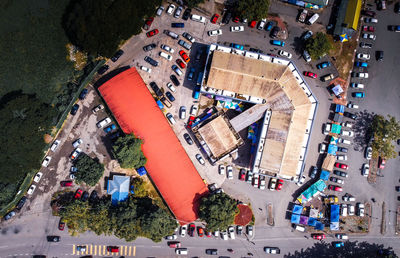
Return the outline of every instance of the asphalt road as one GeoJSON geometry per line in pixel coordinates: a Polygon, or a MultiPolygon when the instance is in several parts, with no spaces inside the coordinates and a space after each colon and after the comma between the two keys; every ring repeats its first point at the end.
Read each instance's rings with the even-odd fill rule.
{"type": "MultiPolygon", "coordinates": [[[[1,224],[0,257],[25,257],[35,254],[45,254],[49,257],[65,257],[78,254],[72,250],[77,245],[89,245],[88,254],[103,255],[105,245],[119,245],[123,246],[121,255],[144,257],[175,257],[173,249],[168,248],[165,241],[154,243],[149,240],[140,238],[131,243],[109,236],[97,236],[89,232],[76,237],[69,236],[67,231],[61,232],[57,229],[58,217],[52,217],[48,203],[51,197],[45,194],[41,195],[37,188],[39,198],[35,195],[30,204],[30,208],[12,220],[1,224]],[[45,235],[60,235],[63,240],[59,243],[47,243],[45,235]]],[[[256,214],[256,222],[255,237],[249,241],[243,236],[233,240],[225,241],[221,239],[193,238],[178,239],[184,246],[189,248],[190,255],[204,256],[205,248],[219,248],[219,255],[230,255],[225,249],[230,248],[235,250],[235,257],[245,256],[249,251],[256,257],[262,256],[262,246],[277,246],[281,248],[281,253],[286,254],[312,246],[315,241],[305,238],[303,233],[292,232],[289,222],[283,218],[288,204],[292,199],[292,194],[299,188],[293,184],[286,184],[281,192],[262,191],[238,180],[236,169],[234,180],[227,180],[217,175],[217,168],[209,166],[203,167],[194,161],[201,175],[222,185],[226,192],[239,199],[250,201],[256,214]],[[265,207],[268,201],[274,203],[275,227],[265,225],[265,207]]],[[[400,34],[387,31],[386,26],[397,22],[399,17],[392,12],[392,6],[388,6],[388,10],[378,13],[377,39],[371,52],[379,49],[385,51],[385,60],[380,63],[371,60],[369,69],[370,77],[365,90],[367,98],[359,102],[360,110],[381,114],[391,114],[400,120],[399,83],[400,75],[396,73],[400,55],[396,50],[400,34]]],[[[389,210],[394,211],[398,204],[394,188],[399,179],[396,169],[400,165],[399,159],[390,160],[383,172],[384,177],[378,179],[376,185],[369,185],[360,172],[361,165],[364,161],[362,151],[356,149],[349,152],[350,177],[345,182],[344,191],[354,194],[359,201],[367,201],[373,196],[378,202],[373,204],[372,223],[371,233],[365,236],[351,236],[351,240],[365,241],[385,244],[393,247],[399,252],[398,239],[394,234],[395,213],[387,212],[386,234],[382,236],[380,232],[381,206],[384,200],[389,210]]],[[[307,157],[306,170],[317,163],[319,156],[317,149],[324,136],[321,132],[322,124],[327,121],[330,105],[329,94],[320,82],[306,78],[307,81],[320,103],[307,157]]],[[[243,33],[227,33],[228,25],[222,27],[224,33],[220,38],[210,39],[204,34],[208,28],[193,29],[193,34],[199,42],[210,42],[210,41],[242,43],[248,47],[256,47],[276,54],[276,50],[270,46],[268,36],[254,29],[250,30],[246,27],[243,33]]],[[[289,36],[285,50],[294,54],[293,60],[301,71],[316,71],[314,62],[310,67],[299,55],[295,41],[309,26],[299,26],[295,19],[296,8],[274,2],[271,7],[272,11],[279,10],[288,26],[289,36]]],[[[143,61],[144,54],[142,47],[151,42],[172,44],[177,51],[177,44],[163,35],[157,38],[146,38],[143,33],[124,46],[126,54],[116,63],[111,65],[111,69],[128,65],[149,65],[143,61]]],[[[171,72],[172,61],[163,60],[160,69],[155,69],[152,74],[141,73],[147,83],[154,79],[161,86],[165,85],[171,72]]],[[[188,108],[194,102],[191,98],[190,87],[184,84],[182,92],[175,95],[178,104],[171,110],[177,117],[177,107],[185,104],[188,108]]],[[[172,18],[163,15],[161,20],[155,19],[154,28],[169,23],[172,18]]],[[[183,121],[179,121],[174,128],[178,136],[183,134],[183,121]]],[[[198,150],[194,145],[186,149],[192,158],[198,150]]],[[[48,191],[53,181],[43,181],[50,183],[42,190],[48,191]]],[[[190,26],[198,28],[199,24],[190,22],[190,26]]],[[[69,121],[71,127],[77,122],[69,121]]],[[[152,55],[158,55],[159,48],[152,55]]],[[[334,240],[329,235],[327,241],[334,240]]],[[[318,25],[311,30],[318,29],[318,25]]],[[[215,25],[205,24],[210,27],[215,25]]],[[[173,61],[177,57],[175,53],[173,61]]]]}

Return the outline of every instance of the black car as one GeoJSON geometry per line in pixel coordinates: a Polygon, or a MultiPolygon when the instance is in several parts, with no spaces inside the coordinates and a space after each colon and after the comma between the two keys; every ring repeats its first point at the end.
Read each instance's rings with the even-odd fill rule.
{"type": "Polygon", "coordinates": [[[112,61],[115,62],[124,54],[124,51],[122,50],[118,50],[111,58],[112,61]]]}
{"type": "Polygon", "coordinates": [[[395,189],[397,192],[400,192],[400,186],[396,186],[395,189]]]}
{"type": "Polygon", "coordinates": [[[26,202],[27,198],[25,195],[24,197],[22,197],[20,201],[18,203],[16,207],[17,210],[21,210],[26,202]]]}
{"type": "Polygon", "coordinates": [[[98,71],[96,72],[101,75],[105,73],[109,68],[109,66],[107,65],[102,65],[104,66],[100,67],[98,71]]]}
{"type": "Polygon", "coordinates": [[[228,24],[230,21],[232,17],[232,13],[230,12],[226,12],[222,20],[222,24],[228,24]]]}
{"type": "Polygon", "coordinates": [[[116,140],[117,138],[123,135],[121,131],[117,130],[119,131],[113,132],[115,133],[108,134],[109,139],[112,141],[116,140]]]}
{"type": "Polygon", "coordinates": [[[218,250],[216,249],[206,249],[206,254],[211,255],[218,255],[218,250]]]}
{"type": "Polygon", "coordinates": [[[239,225],[238,225],[236,230],[238,235],[242,235],[243,227],[239,225]]]}
{"type": "Polygon", "coordinates": [[[170,78],[172,82],[173,82],[175,86],[179,86],[180,84],[180,83],[176,76],[172,74],[171,76],[170,74],[170,78]]]}
{"type": "Polygon", "coordinates": [[[338,176],[344,177],[348,177],[348,174],[345,172],[337,170],[334,170],[333,173],[338,176]]]}
{"type": "Polygon", "coordinates": [[[70,114],[73,115],[75,115],[77,112],[79,108],[79,106],[80,105],[76,104],[72,107],[70,114]]]}
{"type": "Polygon", "coordinates": [[[203,53],[203,50],[201,49],[199,49],[196,54],[195,60],[198,61],[200,61],[201,57],[203,53]]]}
{"type": "Polygon", "coordinates": [[[89,197],[89,193],[86,191],[84,191],[82,195],[81,200],[85,202],[86,201],[87,201],[89,197]]]}
{"type": "Polygon", "coordinates": [[[47,241],[50,242],[59,242],[60,240],[60,236],[47,236],[47,241]]]}
{"type": "Polygon", "coordinates": [[[280,30],[281,29],[277,26],[274,26],[272,30],[271,29],[270,37],[272,38],[276,38],[280,30]]]}
{"type": "Polygon", "coordinates": [[[184,136],[184,138],[189,145],[192,145],[193,143],[193,141],[188,133],[186,133],[182,136],[184,136]]]}
{"type": "Polygon", "coordinates": [[[315,166],[313,166],[311,171],[310,174],[310,178],[314,179],[317,175],[318,171],[318,168],[315,166]]]}
{"type": "Polygon", "coordinates": [[[148,56],[147,56],[143,59],[151,65],[155,67],[158,66],[158,62],[150,57],[148,56]]]}
{"type": "Polygon", "coordinates": [[[184,20],[188,20],[191,14],[191,9],[189,8],[187,8],[184,12],[182,16],[183,21],[184,20]]]}
{"type": "Polygon", "coordinates": [[[343,113],[344,116],[350,118],[354,120],[357,119],[357,115],[346,111],[346,112],[343,113]]]}
{"type": "Polygon", "coordinates": [[[150,51],[155,48],[156,48],[156,44],[152,43],[153,44],[149,44],[143,47],[143,50],[146,52],[150,51]]]}
{"type": "Polygon", "coordinates": [[[165,92],[167,93],[165,94],[170,101],[173,102],[175,101],[175,99],[171,92],[167,91],[169,92],[165,92]]]}
{"type": "Polygon", "coordinates": [[[259,49],[254,48],[250,48],[249,51],[261,54],[263,53],[263,51],[259,49]]]}
{"type": "Polygon", "coordinates": [[[95,202],[98,198],[98,194],[96,190],[93,190],[90,195],[89,200],[91,202],[95,202]]]}
{"type": "Polygon", "coordinates": [[[394,12],[398,14],[400,14],[400,2],[397,2],[394,7],[394,12]]]}
{"type": "Polygon", "coordinates": [[[344,147],[338,147],[337,151],[338,150],[340,152],[347,153],[348,151],[348,149],[344,147]]]}
{"type": "Polygon", "coordinates": [[[378,61],[382,61],[384,57],[384,52],[382,51],[376,51],[376,60],[378,61]]]}
{"type": "Polygon", "coordinates": [[[79,97],[80,100],[84,100],[86,98],[88,91],[88,89],[83,89],[80,94],[79,97]]]}
{"type": "Polygon", "coordinates": [[[155,82],[151,82],[150,85],[153,90],[158,97],[159,97],[163,96],[163,92],[161,90],[155,82]]]}

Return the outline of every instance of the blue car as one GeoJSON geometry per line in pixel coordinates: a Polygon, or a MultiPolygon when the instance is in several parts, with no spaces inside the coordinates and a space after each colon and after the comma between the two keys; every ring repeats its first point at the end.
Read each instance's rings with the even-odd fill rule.
{"type": "Polygon", "coordinates": [[[267,23],[266,28],[265,26],[266,31],[270,31],[274,25],[275,24],[271,21],[267,23]]]}
{"type": "Polygon", "coordinates": [[[191,81],[192,80],[194,76],[195,68],[192,67],[190,70],[189,74],[188,75],[188,80],[191,81]]]}
{"type": "Polygon", "coordinates": [[[169,92],[166,92],[165,94],[170,101],[173,102],[175,101],[175,99],[171,92],[167,91],[169,92]]]}
{"type": "Polygon", "coordinates": [[[317,65],[317,69],[323,69],[328,67],[332,65],[331,64],[330,62],[324,62],[322,63],[321,63],[317,65]]]}
{"type": "Polygon", "coordinates": [[[340,248],[344,246],[344,243],[342,242],[332,242],[332,245],[336,248],[340,248]]]}
{"type": "Polygon", "coordinates": [[[109,126],[105,128],[104,127],[104,132],[107,133],[108,133],[116,129],[116,125],[114,124],[113,124],[109,126]]]}
{"type": "Polygon", "coordinates": [[[87,95],[88,91],[87,89],[83,89],[80,94],[79,97],[80,101],[81,100],[85,99],[86,95],[87,95]]]}
{"type": "Polygon", "coordinates": [[[171,27],[176,28],[184,28],[184,23],[171,23],[171,27]]]}
{"type": "Polygon", "coordinates": [[[195,99],[199,99],[201,86],[199,85],[197,85],[194,90],[193,94],[193,98],[195,99]]]}
{"type": "Polygon", "coordinates": [[[366,67],[364,68],[368,67],[368,63],[364,62],[355,62],[355,66],[358,67],[366,67]]]}
{"type": "Polygon", "coordinates": [[[72,107],[70,114],[71,112],[71,115],[75,115],[77,112],[79,108],[79,106],[80,105],[76,104],[72,107]]]}
{"type": "Polygon", "coordinates": [[[285,42],[278,40],[272,40],[269,42],[273,45],[280,46],[284,47],[282,46],[285,46],[285,42]]]}
{"type": "Polygon", "coordinates": [[[230,46],[231,47],[241,50],[245,49],[244,48],[244,46],[237,44],[231,43],[230,46]]]}
{"type": "Polygon", "coordinates": [[[365,93],[363,92],[353,92],[352,95],[354,98],[364,98],[365,97],[365,93]]]}

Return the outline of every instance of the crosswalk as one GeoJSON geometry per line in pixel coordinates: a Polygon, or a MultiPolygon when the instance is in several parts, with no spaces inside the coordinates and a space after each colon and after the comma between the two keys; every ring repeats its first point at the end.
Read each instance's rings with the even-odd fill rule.
{"type": "Polygon", "coordinates": [[[119,246],[119,252],[116,252],[112,253],[108,251],[107,250],[107,245],[73,245],[72,255],[100,255],[98,256],[105,255],[113,255],[118,256],[116,255],[131,256],[135,256],[136,254],[136,246],[119,246]],[[81,246],[86,247],[86,251],[77,251],[77,246],[81,246]]]}

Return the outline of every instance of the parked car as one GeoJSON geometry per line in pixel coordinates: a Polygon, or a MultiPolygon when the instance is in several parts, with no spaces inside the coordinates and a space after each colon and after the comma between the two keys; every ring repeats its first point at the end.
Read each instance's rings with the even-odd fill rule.
{"type": "Polygon", "coordinates": [[[156,14],[157,16],[161,16],[164,10],[164,8],[165,7],[161,6],[157,9],[156,14]]]}
{"type": "Polygon", "coordinates": [[[61,236],[48,236],[46,237],[48,242],[59,242],[61,238],[59,237],[61,236]]]}
{"type": "Polygon", "coordinates": [[[180,231],[180,235],[181,237],[185,237],[187,232],[187,225],[183,225],[182,227],[181,225],[180,231]]]}
{"type": "Polygon", "coordinates": [[[358,88],[362,89],[366,86],[364,84],[358,83],[352,83],[351,82],[350,87],[354,88],[358,88]]]}
{"type": "Polygon", "coordinates": [[[362,36],[363,39],[376,40],[376,35],[367,33],[363,33],[362,36]]]}
{"type": "Polygon", "coordinates": [[[370,146],[368,146],[365,151],[365,157],[368,161],[369,160],[372,158],[372,147],[370,146]]]}
{"type": "Polygon", "coordinates": [[[357,56],[358,59],[367,60],[371,59],[370,58],[370,54],[364,53],[358,53],[357,56]]]}
{"type": "Polygon", "coordinates": [[[348,174],[345,172],[337,170],[334,170],[333,173],[338,176],[344,177],[348,177],[348,174]]]}
{"type": "Polygon", "coordinates": [[[364,98],[365,97],[365,93],[363,92],[353,92],[352,95],[352,97],[357,98],[364,98]]]}
{"type": "Polygon", "coordinates": [[[368,63],[364,62],[356,62],[354,63],[355,67],[359,67],[366,68],[368,67],[368,63]]]}
{"type": "Polygon", "coordinates": [[[304,184],[306,178],[305,175],[302,175],[298,180],[296,184],[296,185],[301,186],[304,184]]]}
{"type": "Polygon", "coordinates": [[[189,224],[189,228],[188,232],[191,237],[194,237],[194,234],[196,226],[192,223],[189,224]]]}
{"type": "Polygon", "coordinates": [[[321,233],[315,233],[311,234],[311,237],[316,240],[322,240],[326,238],[325,234],[321,233]]]}
{"type": "Polygon", "coordinates": [[[278,40],[272,40],[271,39],[270,44],[277,46],[281,46],[281,47],[285,46],[285,42],[278,40]]]}
{"type": "Polygon", "coordinates": [[[49,164],[52,158],[53,157],[47,156],[46,156],[43,161],[42,164],[43,167],[48,167],[49,164]]]}
{"type": "Polygon", "coordinates": [[[16,214],[16,212],[14,211],[12,211],[10,212],[4,216],[4,220],[8,220],[15,216],[16,214]]]}
{"type": "Polygon", "coordinates": [[[291,59],[292,55],[292,54],[282,50],[279,50],[278,54],[281,56],[283,56],[289,59],[291,59]]]}
{"type": "Polygon", "coordinates": [[[338,146],[337,149],[339,152],[347,153],[348,151],[348,149],[347,148],[338,146]]]}
{"type": "Polygon", "coordinates": [[[281,179],[278,179],[276,187],[276,190],[279,191],[283,188],[283,183],[285,182],[281,179]]]}
{"type": "Polygon", "coordinates": [[[368,177],[370,168],[369,164],[365,163],[362,165],[362,175],[366,177],[368,177]]]}
{"type": "Polygon", "coordinates": [[[353,137],[354,136],[354,132],[352,131],[342,130],[340,135],[349,137],[353,137]]]}
{"type": "Polygon", "coordinates": [[[374,18],[365,17],[364,20],[364,22],[369,23],[378,23],[378,20],[374,18]]]}
{"type": "Polygon", "coordinates": [[[61,181],[60,184],[62,187],[69,187],[73,186],[73,182],[69,180],[67,181],[61,181]]]}
{"type": "Polygon", "coordinates": [[[74,199],[80,199],[82,195],[83,191],[81,189],[77,189],[74,196],[74,199]]]}
{"type": "Polygon", "coordinates": [[[158,66],[158,61],[157,61],[152,58],[148,56],[147,56],[143,59],[151,65],[155,67],[158,66]]]}
{"type": "Polygon", "coordinates": [[[322,81],[325,82],[333,79],[336,77],[332,74],[327,74],[329,75],[326,75],[322,77],[321,78],[322,81]]]}
{"type": "Polygon", "coordinates": [[[309,30],[309,31],[306,32],[302,37],[303,41],[305,41],[313,35],[313,32],[309,30]]]}
{"type": "Polygon", "coordinates": [[[172,54],[172,52],[173,54],[175,50],[169,46],[164,44],[161,44],[160,48],[161,46],[161,50],[162,49],[172,54]]]}
{"type": "Polygon", "coordinates": [[[277,183],[277,179],[275,178],[271,178],[269,184],[269,190],[274,191],[276,188],[277,183]]]}
{"type": "Polygon", "coordinates": [[[357,115],[346,111],[343,113],[344,116],[350,118],[354,120],[357,119],[357,115]]]}
{"type": "Polygon", "coordinates": [[[384,169],[385,167],[386,162],[385,159],[384,159],[380,156],[378,160],[378,168],[380,169],[384,169]]]}
{"type": "Polygon", "coordinates": [[[316,79],[317,78],[317,74],[310,72],[304,72],[304,75],[311,78],[316,79]]]}
{"type": "Polygon", "coordinates": [[[330,177],[330,181],[340,184],[344,184],[344,180],[343,180],[339,178],[334,177],[330,177]]]}
{"type": "Polygon", "coordinates": [[[148,17],[150,18],[147,18],[143,26],[144,31],[145,30],[148,30],[151,26],[151,25],[154,20],[154,18],[152,17],[148,17]]]}
{"type": "Polygon", "coordinates": [[[170,4],[167,9],[166,13],[169,15],[172,15],[176,7],[174,6],[176,5],[170,4]]]}
{"type": "MultiPolygon", "coordinates": [[[[279,32],[280,32],[280,28],[278,26],[274,26],[271,31],[270,36],[271,38],[275,38],[277,37],[279,32]]],[[[282,46],[284,46],[283,44],[282,46]]]]}
{"type": "Polygon", "coordinates": [[[227,170],[227,174],[226,174],[228,179],[233,179],[233,170],[232,166],[228,165],[226,168],[227,170]]]}
{"type": "Polygon", "coordinates": [[[251,225],[247,225],[247,233],[249,236],[253,236],[253,226],[251,225]]]}
{"type": "Polygon", "coordinates": [[[173,126],[176,122],[172,114],[171,113],[167,113],[166,116],[169,122],[170,122],[173,126]]]}
{"type": "Polygon", "coordinates": [[[266,186],[266,181],[265,176],[260,176],[259,183],[259,189],[264,190],[266,186]]]}
{"type": "Polygon", "coordinates": [[[211,23],[216,24],[216,23],[220,16],[218,14],[214,14],[211,19],[211,23]]]}
{"type": "Polygon", "coordinates": [[[357,203],[357,215],[361,217],[364,217],[365,213],[365,205],[362,203],[357,203]]]}
{"type": "Polygon", "coordinates": [[[231,26],[230,29],[231,32],[240,32],[244,31],[244,26],[231,26]]]}
{"type": "Polygon", "coordinates": [[[382,51],[376,51],[376,60],[378,61],[382,61],[384,56],[384,52],[382,51]]]}
{"type": "Polygon", "coordinates": [[[186,32],[185,31],[182,35],[182,36],[192,43],[196,42],[195,41],[195,38],[193,36],[186,32]]]}
{"type": "Polygon", "coordinates": [[[184,12],[182,16],[183,21],[184,20],[188,20],[191,15],[191,9],[189,8],[187,8],[184,12]]]}
{"type": "Polygon", "coordinates": [[[28,195],[32,195],[34,192],[36,188],[36,185],[31,185],[28,190],[27,193],[28,195]]]}
{"type": "Polygon", "coordinates": [[[185,141],[190,145],[194,144],[193,143],[193,140],[191,138],[189,134],[185,133],[184,136],[185,141]]]}
{"type": "Polygon", "coordinates": [[[280,254],[280,249],[277,247],[264,247],[264,252],[268,254],[280,254]]]}
{"type": "Polygon", "coordinates": [[[336,167],[341,169],[348,170],[348,165],[341,163],[336,162],[334,165],[336,167]]]}
{"type": "Polygon", "coordinates": [[[313,166],[310,172],[310,178],[314,179],[317,175],[318,171],[318,168],[315,166],[313,166]]]}
{"type": "Polygon", "coordinates": [[[201,165],[205,165],[205,162],[202,156],[200,155],[202,154],[196,154],[196,156],[195,156],[198,161],[201,165]]]}
{"type": "Polygon", "coordinates": [[[344,246],[344,243],[340,241],[336,241],[332,242],[332,245],[336,248],[340,248],[344,246]]]}
{"type": "Polygon", "coordinates": [[[218,30],[212,30],[208,31],[208,35],[211,36],[215,36],[222,35],[222,30],[220,29],[216,29],[218,30]]]}
{"type": "Polygon", "coordinates": [[[181,69],[177,66],[176,65],[172,65],[172,67],[171,67],[174,72],[179,76],[181,76],[183,73],[181,69]]]}
{"type": "Polygon", "coordinates": [[[179,39],[179,35],[173,32],[168,30],[164,30],[164,34],[165,34],[169,36],[174,39],[179,39]]]}
{"type": "Polygon", "coordinates": [[[233,226],[229,226],[228,228],[228,232],[229,238],[233,239],[234,241],[235,237],[235,230],[233,226]]]}
{"type": "Polygon", "coordinates": [[[27,198],[26,196],[23,196],[20,200],[16,206],[16,208],[19,212],[21,210],[26,202],[27,198]]]}
{"type": "Polygon", "coordinates": [[[190,59],[186,52],[184,50],[180,50],[179,53],[179,54],[183,60],[187,63],[191,60],[190,59]]]}
{"type": "Polygon", "coordinates": [[[316,69],[323,69],[331,66],[331,63],[329,62],[323,62],[319,64],[318,63],[316,67],[318,68],[316,69]]]}
{"type": "Polygon", "coordinates": [[[251,183],[252,182],[253,174],[249,169],[247,172],[247,177],[246,181],[247,183],[251,183]]]}
{"type": "Polygon", "coordinates": [[[361,48],[372,48],[372,44],[370,43],[361,42],[360,45],[361,48]]]}
{"type": "Polygon", "coordinates": [[[178,6],[178,8],[176,8],[174,16],[175,18],[179,18],[183,10],[183,7],[182,6],[178,6]]]}
{"type": "Polygon", "coordinates": [[[124,51],[122,50],[118,50],[111,58],[112,62],[116,62],[124,53],[124,51]]]}
{"type": "Polygon", "coordinates": [[[109,66],[107,65],[102,65],[104,66],[100,67],[98,71],[96,72],[101,75],[105,73],[109,68],[109,66]]]}
{"type": "Polygon", "coordinates": [[[336,155],[336,160],[341,161],[346,161],[347,159],[347,155],[336,155]]]}
{"type": "Polygon", "coordinates": [[[324,152],[328,149],[327,148],[326,144],[322,143],[320,143],[319,146],[319,153],[321,154],[326,153],[324,152]]]}
{"type": "Polygon", "coordinates": [[[231,47],[236,49],[243,50],[244,48],[244,46],[243,45],[235,44],[236,43],[231,43],[230,46],[231,47]]]}
{"type": "Polygon", "coordinates": [[[42,172],[38,172],[35,176],[33,180],[34,182],[39,183],[40,179],[42,178],[43,174],[42,172]]]}
{"type": "Polygon", "coordinates": [[[351,216],[355,215],[355,206],[351,204],[346,205],[348,206],[348,215],[351,216]]]}
{"type": "Polygon", "coordinates": [[[185,48],[185,49],[190,50],[191,48],[191,44],[188,43],[183,40],[178,40],[178,44],[185,48]]]}
{"type": "Polygon", "coordinates": [[[307,63],[312,61],[310,54],[309,55],[308,51],[304,50],[303,53],[303,55],[302,55],[305,60],[307,63]]]}
{"type": "Polygon", "coordinates": [[[376,29],[372,26],[364,25],[363,27],[362,25],[362,30],[366,32],[374,32],[375,30],[376,29]]]}

